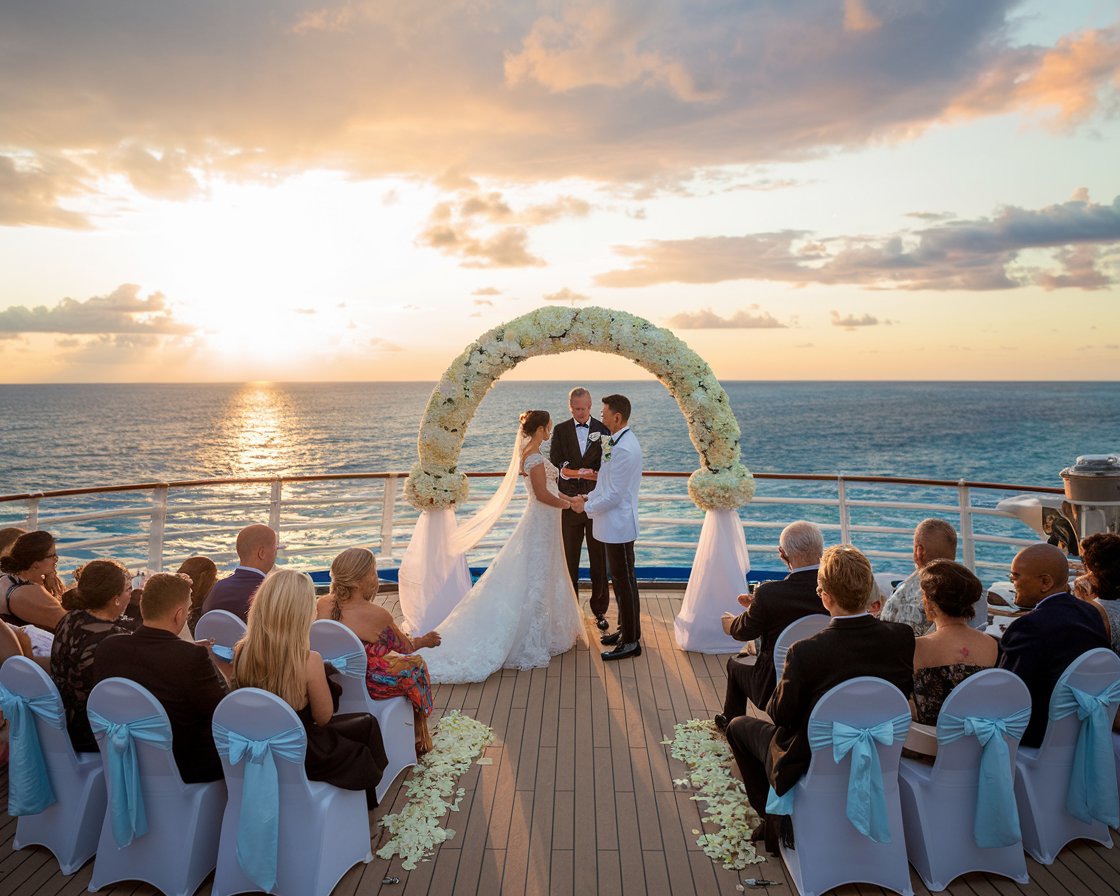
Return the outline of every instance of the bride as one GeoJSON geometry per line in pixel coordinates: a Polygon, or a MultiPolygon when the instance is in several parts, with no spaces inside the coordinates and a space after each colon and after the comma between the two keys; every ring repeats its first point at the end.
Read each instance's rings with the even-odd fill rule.
{"type": "Polygon", "coordinates": [[[521,414],[517,441],[507,474],[494,497],[481,511],[457,529],[452,542],[457,552],[466,550],[481,538],[505,508],[520,479],[527,479],[528,503],[512,535],[480,579],[439,627],[442,643],[438,650],[420,650],[427,662],[431,680],[438,683],[480,682],[500,668],[527,669],[548,666],[552,656],[567,652],[584,633],[582,617],[566,565],[561,534],[561,510],[583,503],[560,494],[557,485],[558,469],[540,453],[540,444],[552,434],[549,412],[533,410],[521,414]]]}

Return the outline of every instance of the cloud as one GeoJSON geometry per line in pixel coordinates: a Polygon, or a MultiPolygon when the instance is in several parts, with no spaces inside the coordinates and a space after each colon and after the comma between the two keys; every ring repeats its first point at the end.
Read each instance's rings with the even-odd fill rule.
{"type": "Polygon", "coordinates": [[[547,302],[572,303],[590,301],[590,296],[574,292],[570,289],[565,287],[556,292],[542,296],[543,300],[547,302]]]}
{"type": "Polygon", "coordinates": [[[404,351],[403,347],[391,341],[376,337],[371,337],[368,341],[369,347],[381,352],[395,353],[404,351]]]}
{"type": "Polygon", "coordinates": [[[472,291],[471,295],[482,296],[496,296],[502,294],[501,290],[494,287],[484,287],[472,291]]]}
{"type": "Polygon", "coordinates": [[[116,365],[141,362],[150,357],[158,350],[165,348],[165,340],[172,340],[176,337],[165,337],[147,333],[118,333],[116,334],[103,334],[87,339],[70,338],[56,341],[56,345],[62,350],[62,360],[70,364],[116,365]]]}
{"type": "Polygon", "coordinates": [[[1103,250],[1120,245],[1120,195],[1109,205],[1073,200],[1035,210],[1006,206],[990,218],[946,221],[926,228],[874,238],[859,236],[818,237],[798,230],[653,242],[614,248],[630,265],[598,275],[596,284],[611,287],[636,287],[668,282],[709,283],[746,279],[794,283],[850,284],[879,289],[995,290],[1037,285],[1047,289],[1069,288],[1100,289],[1120,283],[1120,264],[1114,252],[1108,254],[1103,250]],[[1059,273],[1026,266],[1020,256],[1029,250],[1047,250],[1059,268],[1059,273]]]}
{"type": "Polygon", "coordinates": [[[476,299],[472,301],[472,305],[479,306],[484,306],[491,307],[495,304],[490,300],[480,299],[476,299]]]}
{"type": "MultiPolygon", "coordinates": [[[[695,312],[682,312],[670,318],[667,322],[669,326],[678,329],[760,329],[783,328],[787,326],[774,318],[770,312],[758,311],[754,313],[744,310],[737,311],[725,318],[708,309],[703,309],[695,312]]],[[[757,305],[751,307],[758,309],[757,305]]]]}
{"type": "Polygon", "coordinates": [[[183,334],[192,332],[194,328],[176,320],[162,293],[152,292],[146,298],[140,297],[140,287],[134,284],[123,284],[107,296],[93,297],[82,302],[67,297],[51,309],[44,306],[29,307],[16,305],[0,311],[0,332],[15,333],[115,334],[183,334]]]}
{"type": "Polygon", "coordinates": [[[529,228],[549,223],[564,217],[583,217],[590,213],[592,206],[580,198],[564,195],[551,202],[527,206],[519,210],[512,209],[500,192],[475,191],[461,191],[455,199],[437,203],[429,214],[427,225],[417,239],[418,244],[461,258],[464,267],[511,267],[544,266],[546,262],[528,250],[529,228]]]}
{"type": "Polygon", "coordinates": [[[294,309],[294,313],[301,315],[314,315],[318,314],[318,309],[311,307],[302,307],[294,309]]]}
{"type": "Polygon", "coordinates": [[[1115,111],[1120,35],[1115,27],[1078,32],[1048,46],[1013,44],[1018,0],[944,0],[938,3],[816,0],[700,5],[683,0],[607,0],[548,5],[479,3],[475,0],[413,0],[405,6],[372,0],[292,0],[263,15],[258,4],[153,2],[140,17],[123,5],[30,3],[2,5],[0,28],[11,51],[0,55],[0,120],[6,122],[4,171],[0,176],[0,222],[66,227],[90,223],[63,205],[69,197],[95,194],[105,182],[122,177],[149,195],[178,198],[194,195],[215,178],[269,182],[302,171],[325,167],[358,178],[398,175],[428,178],[448,189],[472,189],[483,177],[525,182],[574,178],[633,184],[685,177],[697,169],[804,158],[848,147],[908,138],[945,119],[1037,111],[1054,127],[1069,128],[1115,111]]]}
{"type": "Polygon", "coordinates": [[[881,324],[890,324],[891,322],[886,320],[882,321],[875,317],[866,313],[861,316],[857,316],[853,314],[842,315],[834,309],[831,313],[831,322],[833,326],[841,327],[850,331],[859,327],[864,327],[877,326],[881,324]]]}

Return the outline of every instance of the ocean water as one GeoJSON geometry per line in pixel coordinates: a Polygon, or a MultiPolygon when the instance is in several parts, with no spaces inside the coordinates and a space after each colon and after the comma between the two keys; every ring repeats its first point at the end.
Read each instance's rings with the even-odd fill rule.
{"type": "MultiPolygon", "coordinates": [[[[0,467],[0,495],[60,489],[175,480],[408,470],[416,458],[416,433],[432,383],[251,383],[247,384],[55,385],[0,386],[4,462],[0,467]]],[[[1059,471],[1081,454],[1120,451],[1120,390],[1115,383],[962,383],[726,382],[725,387],[741,427],[743,461],[755,472],[879,475],[1061,486],[1059,471]]],[[[565,418],[567,383],[500,381],[482,402],[466,436],[460,467],[468,471],[504,471],[520,411],[544,407],[558,420],[565,418]]],[[[646,469],[691,472],[699,465],[677,405],[658,382],[584,382],[595,398],[616,390],[629,395],[634,408],[632,426],[642,442],[646,469]]],[[[76,522],[66,533],[71,542],[129,530],[127,521],[76,522]]],[[[229,551],[222,532],[181,546],[183,550],[229,551]]],[[[775,520],[789,512],[754,503],[743,510],[744,519],[775,520]]],[[[68,512],[113,508],[119,498],[77,500],[68,512]]],[[[0,525],[18,523],[27,504],[0,504],[0,525]]],[[[647,562],[687,562],[686,552],[653,550],[647,562]]],[[[875,518],[884,525],[913,526],[913,514],[897,513],[875,518]]],[[[222,493],[238,501],[251,496],[267,514],[267,497],[236,489],[222,493]]],[[[759,495],[779,496],[790,492],[785,484],[760,483],[759,495]]],[[[342,536],[326,532],[318,536],[324,550],[335,548],[342,536]]],[[[673,525],[653,524],[649,532],[673,540],[673,525]]],[[[286,487],[285,500],[324,493],[286,487]]],[[[412,519],[400,513],[398,538],[406,538],[412,519]]],[[[676,511],[697,521],[690,504],[676,511]]],[[[362,500],[360,491],[351,489],[343,499],[362,500]]],[[[776,532],[759,533],[760,540],[776,540],[776,532]]],[[[189,516],[190,506],[180,505],[177,513],[189,516]]],[[[871,488],[855,497],[877,496],[871,488]]],[[[485,483],[471,490],[484,496],[485,483]]],[[[815,518],[811,507],[798,515],[815,518]]]]}

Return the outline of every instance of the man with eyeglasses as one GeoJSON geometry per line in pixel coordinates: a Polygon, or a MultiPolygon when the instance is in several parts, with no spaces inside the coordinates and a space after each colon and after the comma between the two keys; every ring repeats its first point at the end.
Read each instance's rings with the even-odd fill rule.
{"type": "Polygon", "coordinates": [[[1069,568],[1066,553],[1056,546],[1040,543],[1023,548],[1012,561],[1009,579],[1015,587],[1015,605],[1031,612],[1012,621],[1002,635],[997,665],[1016,674],[1023,680],[1031,694],[1032,708],[1031,719],[1021,741],[1022,746],[1036,747],[1041,744],[1047,726],[1050,698],[1058,679],[1072,661],[1086,651],[1099,647],[1109,648],[1109,640],[1101,614],[1095,606],[1075,598],[1068,590],[1069,568]]]}

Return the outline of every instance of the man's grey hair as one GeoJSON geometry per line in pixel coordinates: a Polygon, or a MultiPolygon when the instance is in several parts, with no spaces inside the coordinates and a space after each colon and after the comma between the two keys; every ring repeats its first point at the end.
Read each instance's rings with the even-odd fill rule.
{"type": "Polygon", "coordinates": [[[822,530],[815,524],[804,520],[798,520],[786,526],[780,534],[779,543],[782,550],[791,561],[802,561],[798,565],[810,565],[819,561],[823,553],[824,547],[822,530]]]}
{"type": "Polygon", "coordinates": [[[954,528],[947,520],[936,518],[927,518],[919,523],[915,530],[915,537],[922,545],[927,556],[927,562],[933,559],[955,560],[958,536],[954,528]]]}
{"type": "Polygon", "coordinates": [[[590,397],[590,393],[588,389],[578,386],[571,389],[568,394],[569,403],[575,398],[583,397],[585,396],[590,397]]]}

